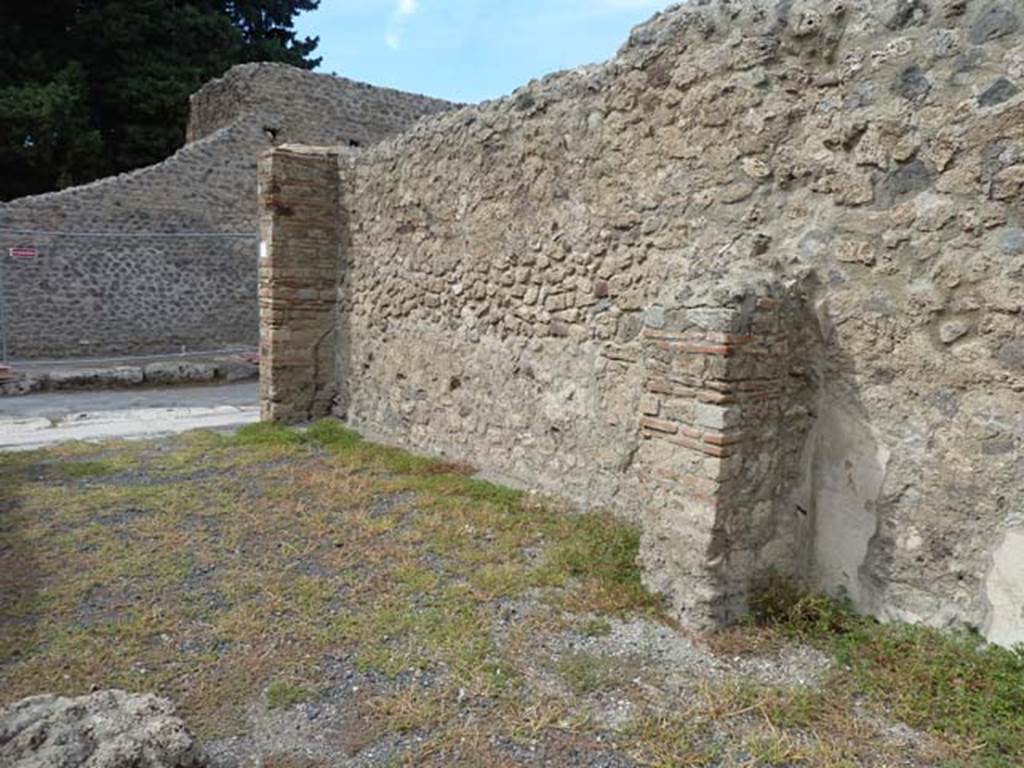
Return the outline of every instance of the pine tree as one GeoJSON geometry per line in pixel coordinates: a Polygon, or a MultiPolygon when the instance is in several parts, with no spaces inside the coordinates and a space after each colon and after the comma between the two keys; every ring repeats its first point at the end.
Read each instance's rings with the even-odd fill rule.
{"type": "Polygon", "coordinates": [[[21,0],[0,6],[0,200],[67,187],[162,160],[183,144],[190,93],[236,64],[251,61],[278,61],[308,69],[320,63],[311,56],[318,38],[298,39],[292,26],[296,15],[317,8],[319,0],[21,0]]]}

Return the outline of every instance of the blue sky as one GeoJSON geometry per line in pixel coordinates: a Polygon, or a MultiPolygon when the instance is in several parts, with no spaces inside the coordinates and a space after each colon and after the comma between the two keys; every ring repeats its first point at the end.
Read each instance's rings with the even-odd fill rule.
{"type": "Polygon", "coordinates": [[[631,28],[672,3],[666,0],[322,0],[319,10],[299,16],[296,25],[299,34],[320,36],[320,44],[316,54],[324,58],[319,70],[376,84],[469,103],[501,96],[534,78],[551,72],[607,59],[624,43],[631,28]]]}

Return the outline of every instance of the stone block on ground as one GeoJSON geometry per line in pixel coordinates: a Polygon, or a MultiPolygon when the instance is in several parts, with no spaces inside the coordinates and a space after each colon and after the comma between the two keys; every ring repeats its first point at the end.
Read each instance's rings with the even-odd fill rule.
{"type": "Polygon", "coordinates": [[[170,702],[149,694],[134,694],[118,690],[108,690],[77,698],[46,695],[29,697],[0,710],[0,764],[7,768],[204,768],[206,763],[198,745],[170,702]]]}
{"type": "Polygon", "coordinates": [[[43,387],[52,390],[94,388],[108,388],[139,385],[144,381],[143,370],[137,366],[116,366],[114,367],[101,367],[56,369],[45,374],[43,387]]]}
{"type": "Polygon", "coordinates": [[[210,362],[186,361],[159,361],[146,365],[143,370],[144,380],[146,384],[171,384],[191,382],[206,382],[213,381],[217,376],[217,365],[210,362]]]}

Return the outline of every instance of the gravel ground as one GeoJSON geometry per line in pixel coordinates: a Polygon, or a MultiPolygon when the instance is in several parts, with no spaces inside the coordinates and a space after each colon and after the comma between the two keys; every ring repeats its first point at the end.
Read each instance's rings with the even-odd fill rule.
{"type": "Polygon", "coordinates": [[[203,432],[141,443],[74,444],[39,452],[0,455],[0,705],[40,691],[73,694],[115,687],[157,693],[174,701],[207,750],[213,768],[389,768],[395,766],[711,766],[918,767],[937,765],[935,756],[964,746],[905,726],[877,703],[850,687],[846,675],[823,650],[777,636],[766,644],[753,627],[724,642],[677,628],[639,583],[635,528],[607,516],[577,514],[542,499],[479,481],[460,468],[361,442],[341,430],[295,432],[257,425],[231,435],[203,432]]]}

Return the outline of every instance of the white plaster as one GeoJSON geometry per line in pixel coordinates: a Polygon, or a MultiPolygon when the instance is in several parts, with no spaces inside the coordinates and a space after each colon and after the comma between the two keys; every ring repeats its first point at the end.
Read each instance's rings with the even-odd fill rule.
{"type": "Polygon", "coordinates": [[[1024,643],[1024,527],[1008,530],[1003,540],[993,553],[993,564],[985,583],[986,595],[991,608],[984,629],[984,636],[991,642],[1008,647],[1024,643]]]}
{"type": "Polygon", "coordinates": [[[878,527],[876,503],[882,488],[890,453],[879,441],[874,430],[847,405],[837,399],[825,398],[821,404],[817,421],[809,439],[808,463],[810,500],[812,511],[812,576],[815,586],[831,594],[845,594],[858,608],[870,610],[871,595],[866,591],[860,577],[860,570],[867,556],[869,544],[878,527]]]}

